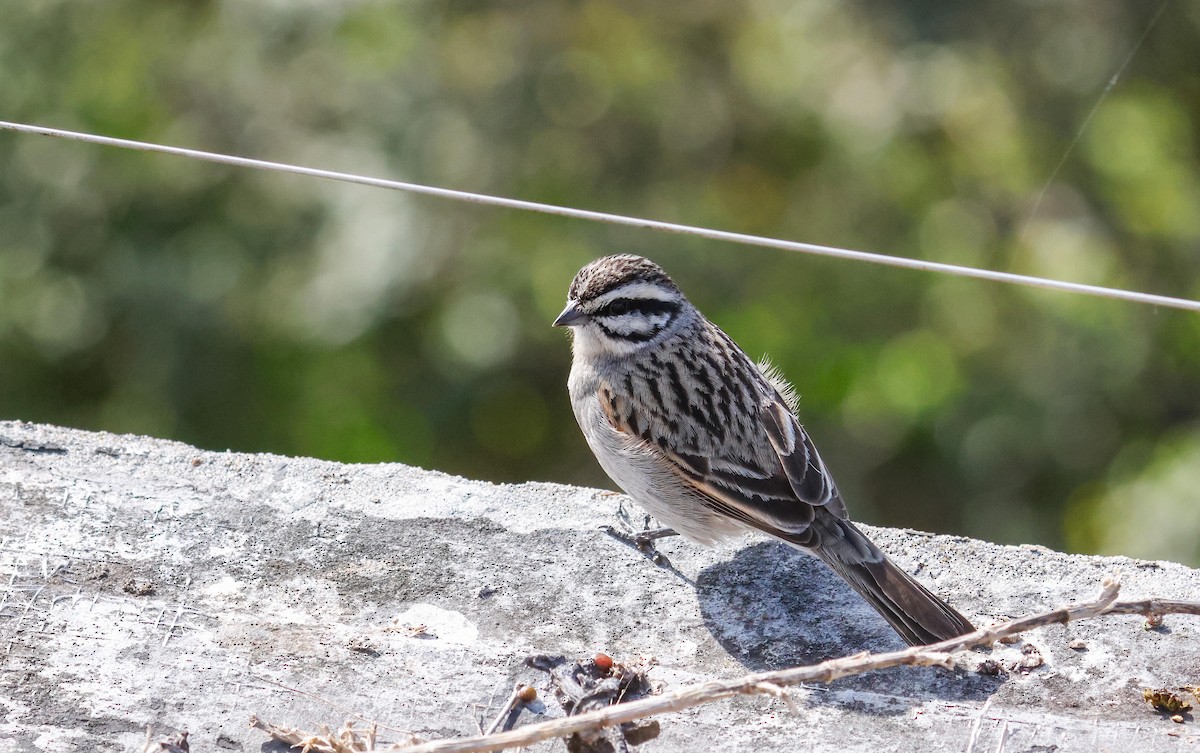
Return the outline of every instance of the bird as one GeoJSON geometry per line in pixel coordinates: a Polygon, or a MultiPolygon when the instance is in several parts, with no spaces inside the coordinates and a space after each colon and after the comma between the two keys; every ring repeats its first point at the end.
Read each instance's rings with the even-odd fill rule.
{"type": "Polygon", "coordinates": [[[708,545],[753,529],[819,558],[870,604],[909,645],[927,645],[973,632],[974,626],[961,614],[896,565],[849,519],[846,504],[811,438],[798,420],[796,392],[767,361],[756,363],[726,333],[705,317],[658,264],[635,254],[617,254],[596,259],[579,270],[569,286],[566,306],[552,324],[571,331],[572,361],[567,387],[573,411],[585,439],[602,468],[625,493],[673,532],[695,542],[708,545]]]}

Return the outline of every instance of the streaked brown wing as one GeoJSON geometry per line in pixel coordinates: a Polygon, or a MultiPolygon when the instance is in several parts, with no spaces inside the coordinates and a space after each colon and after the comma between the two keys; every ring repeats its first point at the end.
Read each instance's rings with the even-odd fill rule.
{"type": "Polygon", "coordinates": [[[765,469],[731,458],[706,456],[702,453],[667,449],[652,440],[639,429],[639,419],[627,401],[603,384],[596,395],[611,426],[640,445],[642,451],[660,458],[664,466],[679,478],[680,483],[692,489],[711,508],[754,528],[777,535],[800,539],[812,523],[816,507],[824,507],[839,517],[846,518],[845,506],[809,438],[780,400],[764,405],[760,418],[764,430],[776,451],[780,464],[765,469]]]}
{"type": "Polygon", "coordinates": [[[832,477],[819,455],[809,435],[777,394],[773,399],[761,406],[760,419],[769,439],[779,458],[791,487],[799,500],[809,505],[824,507],[839,519],[847,519],[849,513],[832,477]]]}

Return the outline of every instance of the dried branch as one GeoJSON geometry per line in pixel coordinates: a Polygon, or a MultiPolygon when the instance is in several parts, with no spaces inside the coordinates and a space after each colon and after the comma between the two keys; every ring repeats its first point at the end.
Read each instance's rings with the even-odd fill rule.
{"type": "Polygon", "coordinates": [[[789,701],[785,687],[806,683],[828,683],[843,677],[900,666],[953,666],[952,652],[993,644],[998,640],[1044,626],[1105,615],[1140,614],[1152,618],[1167,614],[1200,614],[1200,602],[1159,599],[1123,602],[1116,602],[1120,587],[1118,578],[1110,576],[1103,579],[1101,592],[1094,600],[1012,620],[935,644],[880,654],[862,653],[810,665],[748,675],[736,679],[709,681],[656,696],[618,704],[578,715],[549,721],[495,734],[435,741],[392,748],[403,753],[480,753],[529,746],[541,741],[627,723],[655,715],[675,712],[738,695],[769,694],[789,701]]]}
{"type": "Polygon", "coordinates": [[[516,716],[513,712],[523,703],[523,692],[526,686],[518,682],[501,709],[484,733],[484,737],[502,731],[507,731],[515,721],[516,716]]]}
{"type": "MultiPolygon", "coordinates": [[[[273,738],[294,747],[302,748],[306,753],[369,753],[376,750],[376,729],[375,725],[362,729],[356,729],[351,721],[347,721],[342,728],[334,732],[323,724],[317,734],[307,733],[297,729],[270,724],[252,716],[250,720],[250,726],[264,731],[273,738]]],[[[411,746],[419,740],[414,736],[410,736],[410,742],[405,744],[411,746]]]]}
{"type": "Polygon", "coordinates": [[[1154,621],[1164,615],[1169,614],[1185,614],[1200,615],[1200,602],[1152,598],[1138,601],[1119,602],[1104,610],[1103,614],[1139,614],[1145,616],[1148,621],[1154,621]]]}
{"type": "Polygon", "coordinates": [[[633,721],[649,716],[674,712],[737,695],[761,693],[780,695],[785,687],[807,682],[829,683],[842,677],[899,666],[948,666],[952,665],[951,652],[989,644],[1003,637],[1020,633],[1042,626],[1098,616],[1112,610],[1119,614],[1138,614],[1175,612],[1200,613],[1200,603],[1153,600],[1142,602],[1114,603],[1119,591],[1119,581],[1114,577],[1106,577],[1100,595],[1092,601],[1006,622],[936,644],[881,654],[862,653],[812,665],[754,674],[735,679],[706,682],[653,697],[611,706],[576,716],[553,720],[494,735],[436,741],[404,748],[404,753],[481,753],[531,745],[539,741],[633,721]]]}

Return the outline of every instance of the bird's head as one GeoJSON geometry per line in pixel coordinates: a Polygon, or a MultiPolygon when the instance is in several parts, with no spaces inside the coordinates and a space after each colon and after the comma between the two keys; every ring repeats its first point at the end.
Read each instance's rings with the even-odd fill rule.
{"type": "Polygon", "coordinates": [[[623,254],[600,258],[583,267],[577,274],[569,287],[567,305],[552,325],[570,327],[574,335],[576,352],[595,351],[595,355],[617,356],[631,353],[669,335],[685,317],[690,307],[684,295],[666,273],[655,263],[637,255],[623,254]]]}

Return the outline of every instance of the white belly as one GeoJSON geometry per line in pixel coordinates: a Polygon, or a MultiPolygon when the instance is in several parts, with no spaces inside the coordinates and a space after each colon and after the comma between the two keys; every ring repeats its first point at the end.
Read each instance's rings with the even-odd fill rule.
{"type": "Polygon", "coordinates": [[[604,414],[594,389],[581,384],[577,395],[576,375],[572,372],[572,403],[577,420],[588,443],[603,469],[632,499],[663,524],[672,528],[687,538],[702,544],[711,544],[722,538],[740,533],[744,529],[739,523],[706,507],[701,497],[673,472],[655,448],[619,432],[611,426],[604,414]]]}

